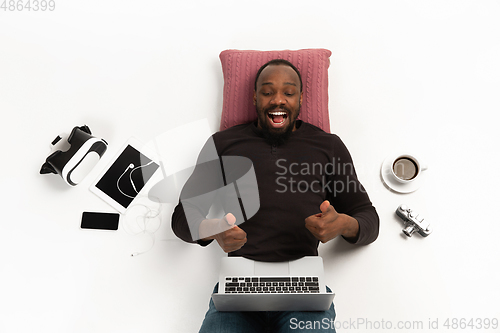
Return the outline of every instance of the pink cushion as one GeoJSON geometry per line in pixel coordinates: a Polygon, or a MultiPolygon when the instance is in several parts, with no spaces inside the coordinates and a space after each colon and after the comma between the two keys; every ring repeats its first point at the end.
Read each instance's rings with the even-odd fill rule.
{"type": "Polygon", "coordinates": [[[299,118],[316,126],[330,133],[330,128],[328,108],[328,70],[331,51],[324,49],[304,49],[293,51],[287,50],[279,51],[227,50],[220,53],[224,81],[223,96],[223,108],[222,112],[220,130],[257,119],[255,107],[253,101],[254,82],[258,69],[267,62],[273,59],[279,58],[287,60],[294,64],[301,73],[303,85],[303,101],[299,118]]]}

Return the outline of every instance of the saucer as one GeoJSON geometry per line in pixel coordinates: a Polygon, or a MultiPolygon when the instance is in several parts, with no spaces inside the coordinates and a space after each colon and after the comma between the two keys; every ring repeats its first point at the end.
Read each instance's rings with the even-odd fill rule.
{"type": "Polygon", "coordinates": [[[396,180],[393,175],[391,170],[392,166],[392,162],[395,158],[402,154],[394,154],[387,157],[384,161],[381,168],[381,176],[383,181],[388,188],[396,192],[401,193],[410,193],[418,190],[425,180],[425,176],[426,170],[422,170],[418,178],[408,183],[401,183],[396,180]]]}

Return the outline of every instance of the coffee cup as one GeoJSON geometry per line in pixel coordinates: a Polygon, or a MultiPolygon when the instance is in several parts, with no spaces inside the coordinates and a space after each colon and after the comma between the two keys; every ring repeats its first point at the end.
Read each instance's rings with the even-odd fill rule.
{"type": "Polygon", "coordinates": [[[413,155],[407,154],[400,154],[395,158],[394,158],[391,164],[391,173],[395,180],[403,184],[409,183],[414,181],[420,176],[421,172],[427,169],[427,166],[421,164],[418,158],[413,155]]]}

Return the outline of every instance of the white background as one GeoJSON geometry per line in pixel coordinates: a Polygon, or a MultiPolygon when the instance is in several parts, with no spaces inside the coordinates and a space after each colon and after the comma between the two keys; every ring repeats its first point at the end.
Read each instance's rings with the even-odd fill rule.
{"type": "MultiPolygon", "coordinates": [[[[117,232],[80,230],[81,211],[113,211],[108,205],[87,190],[92,180],[131,135],[147,142],[160,132],[200,119],[208,119],[212,132],[217,130],[222,104],[222,74],[218,56],[224,48],[274,50],[322,47],[333,51],[329,73],[329,103],[332,132],[339,134],[351,151],[359,175],[380,215],[381,227],[378,241],[366,247],[354,247],[339,239],[320,247],[330,287],[336,292],[338,332],[371,332],[390,321],[393,332],[400,321],[407,325],[421,321],[423,329],[401,331],[430,332],[429,321],[438,321],[441,331],[447,318],[500,318],[499,258],[498,173],[500,58],[500,1],[156,1],[56,1],[55,11],[0,11],[0,107],[2,128],[0,246],[0,332],[197,332],[206,311],[222,252],[215,243],[205,248],[178,241],[170,230],[171,203],[162,208],[163,221],[152,250],[133,258],[129,254],[146,250],[152,245],[149,235],[126,233],[124,217],[117,232]],[[97,169],[80,185],[71,189],[57,176],[37,174],[49,151],[49,144],[56,135],[84,124],[111,144],[97,169]],[[415,193],[402,195],[389,191],[380,180],[380,167],[386,155],[402,150],[418,154],[428,165],[423,186],[415,193]],[[427,239],[415,234],[410,240],[401,234],[403,225],[393,212],[403,202],[419,211],[430,221],[435,230],[427,239]],[[192,281],[189,292],[181,288],[192,281]],[[372,329],[361,321],[372,321],[372,329]]],[[[493,331],[468,328],[462,331],[493,331]]]]}

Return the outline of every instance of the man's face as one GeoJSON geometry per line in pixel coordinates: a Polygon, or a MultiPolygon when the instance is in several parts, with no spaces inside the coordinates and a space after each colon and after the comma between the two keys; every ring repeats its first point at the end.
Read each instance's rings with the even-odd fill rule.
{"type": "Polygon", "coordinates": [[[258,79],[254,96],[254,101],[258,116],[258,127],[273,136],[280,136],[295,130],[295,122],[299,114],[302,101],[302,94],[300,90],[300,81],[296,72],[290,67],[286,65],[268,65],[261,73],[258,79]]]}

